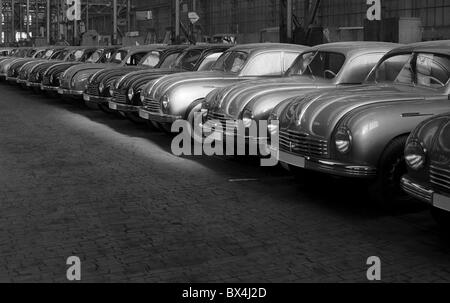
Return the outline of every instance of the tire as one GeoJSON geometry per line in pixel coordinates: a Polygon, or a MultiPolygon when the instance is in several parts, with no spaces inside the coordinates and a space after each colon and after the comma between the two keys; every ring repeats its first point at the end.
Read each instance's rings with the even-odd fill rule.
{"type": "Polygon", "coordinates": [[[194,123],[195,113],[199,112],[201,108],[202,103],[202,99],[200,99],[195,101],[187,108],[186,113],[184,117],[185,120],[188,121],[191,127],[191,134],[192,139],[200,143],[203,143],[203,136],[195,131],[195,127],[194,123]]]}
{"type": "Polygon", "coordinates": [[[431,207],[431,213],[434,219],[437,223],[442,231],[446,232],[446,233],[450,232],[450,213],[446,211],[442,210],[438,208],[433,207],[432,209],[431,207]]]}
{"type": "Polygon", "coordinates": [[[401,189],[400,185],[401,177],[407,173],[407,168],[404,159],[404,149],[408,136],[402,136],[393,140],[384,151],[378,166],[378,174],[374,183],[369,186],[369,191],[374,202],[380,207],[384,209],[391,210],[399,202],[406,202],[414,200],[401,189]]]}
{"type": "Polygon", "coordinates": [[[148,127],[151,131],[161,131],[161,130],[158,125],[158,124],[153,121],[146,120],[146,123],[148,127]]]}
{"type": "Polygon", "coordinates": [[[133,113],[127,113],[129,112],[125,113],[124,113],[126,118],[132,122],[139,125],[145,124],[146,121],[145,120],[140,118],[140,117],[133,113]]]}
{"type": "Polygon", "coordinates": [[[299,184],[301,186],[309,188],[313,188],[323,184],[323,178],[326,177],[319,173],[314,171],[310,171],[302,168],[296,167],[289,165],[288,168],[291,173],[297,181],[299,184]]]}
{"type": "Polygon", "coordinates": [[[171,131],[171,124],[169,123],[158,123],[159,128],[164,132],[168,134],[174,134],[171,131]]]}

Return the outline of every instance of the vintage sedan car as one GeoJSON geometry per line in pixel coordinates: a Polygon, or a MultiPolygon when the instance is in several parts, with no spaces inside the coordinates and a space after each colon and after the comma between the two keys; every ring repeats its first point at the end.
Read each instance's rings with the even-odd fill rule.
{"type": "Polygon", "coordinates": [[[45,60],[37,60],[29,62],[28,62],[21,67],[18,73],[17,78],[17,83],[25,87],[30,87],[26,85],[31,71],[33,71],[35,67],[39,66],[39,65],[47,63],[51,61],[62,61],[68,52],[69,51],[64,48],[60,47],[57,47],[52,54],[49,59],[45,60]]]}
{"type": "Polygon", "coordinates": [[[99,59],[97,49],[98,51],[98,47],[89,47],[80,49],[75,52],[70,60],[66,62],[55,63],[45,71],[42,77],[41,86],[41,90],[53,93],[57,91],[60,85],[60,78],[61,74],[65,72],[70,67],[89,62],[89,63],[99,59]]]}
{"type": "Polygon", "coordinates": [[[37,54],[34,58],[30,58],[22,60],[17,61],[11,65],[8,71],[7,70],[7,75],[6,80],[12,83],[17,83],[18,77],[20,72],[22,68],[35,63],[48,61],[50,59],[57,49],[58,48],[46,48],[48,49],[44,49],[37,54]]]}
{"type": "Polygon", "coordinates": [[[27,87],[36,88],[39,92],[41,89],[41,84],[43,80],[45,72],[54,65],[60,63],[64,62],[68,62],[73,63],[78,61],[83,57],[85,47],[66,47],[62,53],[60,53],[57,59],[46,62],[42,62],[32,68],[32,69],[29,73],[26,85],[27,87]]]}
{"type": "Polygon", "coordinates": [[[0,80],[5,80],[7,76],[7,72],[13,63],[17,62],[29,59],[41,55],[41,51],[39,51],[35,48],[20,48],[18,52],[13,57],[9,57],[4,60],[0,63],[0,80]]]}
{"type": "Polygon", "coordinates": [[[111,47],[103,50],[103,54],[97,61],[89,62],[70,67],[61,75],[60,84],[58,91],[59,94],[66,97],[78,98],[82,98],[83,93],[88,79],[91,75],[100,70],[112,67],[125,66],[129,54],[133,52],[133,48],[127,47],[123,48],[111,47]]]}
{"type": "Polygon", "coordinates": [[[139,109],[142,105],[140,98],[140,94],[143,87],[149,82],[165,75],[184,72],[201,71],[210,70],[212,66],[223,53],[225,51],[231,47],[231,45],[211,44],[202,44],[189,47],[179,56],[173,64],[167,67],[162,67],[158,69],[151,69],[138,71],[127,74],[116,81],[113,86],[114,90],[113,98],[109,103],[110,109],[117,110],[125,114],[131,120],[137,122],[141,122],[138,113],[139,109]]]}
{"type": "MultiPolygon", "coordinates": [[[[253,121],[267,121],[271,110],[279,103],[288,98],[305,94],[313,91],[362,84],[370,72],[384,55],[389,51],[399,46],[398,44],[377,42],[344,42],[340,43],[332,43],[320,45],[307,50],[298,57],[282,79],[256,80],[236,84],[215,90],[203,100],[201,110],[205,118],[201,125],[193,129],[200,130],[203,125],[205,130],[213,128],[215,123],[228,121],[232,125],[241,120],[246,128],[250,127],[253,121]]],[[[237,129],[227,130],[224,125],[219,129],[215,128],[215,132],[221,132],[222,137],[228,135],[237,136],[237,129]]],[[[258,141],[258,137],[249,138],[258,141]]],[[[201,139],[200,133],[196,138],[201,139]]]]}
{"type": "Polygon", "coordinates": [[[141,118],[159,123],[164,130],[169,131],[173,122],[179,119],[186,119],[201,107],[201,100],[214,89],[230,85],[241,81],[252,80],[260,78],[280,78],[292,64],[299,54],[303,52],[307,47],[299,45],[271,43],[260,43],[236,46],[230,49],[221,56],[213,66],[211,71],[184,73],[165,76],[146,85],[141,96],[144,106],[140,109],[139,114],[141,118]]]}
{"type": "Polygon", "coordinates": [[[87,102],[91,104],[96,104],[98,107],[106,112],[111,112],[109,108],[108,103],[112,98],[114,82],[121,77],[131,72],[150,69],[159,69],[160,67],[172,64],[188,45],[175,45],[171,46],[165,45],[150,45],[142,49],[140,54],[135,57],[133,61],[127,63],[125,67],[119,68],[110,68],[101,70],[92,75],[88,80],[83,98],[87,102]]]}
{"type": "Polygon", "coordinates": [[[450,111],[450,104],[448,98],[450,91],[450,41],[420,43],[398,48],[386,54],[369,76],[366,85],[311,93],[292,100],[281,112],[278,117],[271,116],[270,120],[279,120],[279,125],[272,123],[268,128],[273,132],[279,130],[279,148],[276,140],[272,144],[272,149],[279,154],[279,160],[292,167],[316,171],[339,176],[370,179],[370,187],[374,200],[388,206],[390,202],[406,197],[400,189],[400,181],[406,170],[404,159],[404,149],[407,138],[412,130],[422,121],[431,116],[450,111]]]}
{"type": "Polygon", "coordinates": [[[407,141],[405,151],[405,158],[408,170],[408,174],[404,176],[401,182],[403,189],[413,197],[423,201],[432,206],[432,212],[437,221],[444,227],[450,227],[450,113],[439,115],[422,122],[410,135],[407,141]]]}

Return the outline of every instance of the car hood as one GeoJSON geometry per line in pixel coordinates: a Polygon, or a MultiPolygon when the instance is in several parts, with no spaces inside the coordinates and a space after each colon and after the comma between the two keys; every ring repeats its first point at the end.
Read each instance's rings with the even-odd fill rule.
{"type": "Polygon", "coordinates": [[[73,66],[66,70],[65,75],[66,77],[71,79],[74,75],[80,72],[87,70],[97,70],[117,67],[117,64],[110,64],[104,63],[106,64],[88,63],[84,63],[73,66]]]}
{"type": "Polygon", "coordinates": [[[246,106],[251,110],[255,103],[262,102],[266,99],[270,99],[271,106],[267,110],[271,109],[278,103],[290,97],[298,96],[304,92],[310,92],[315,89],[335,86],[332,82],[324,80],[314,80],[308,77],[286,77],[279,79],[268,79],[242,82],[216,90],[208,96],[205,102],[207,109],[217,113],[220,113],[232,118],[237,119],[246,106]]]}
{"type": "Polygon", "coordinates": [[[181,73],[165,76],[152,83],[150,86],[146,87],[144,93],[149,97],[155,100],[159,100],[167,91],[175,87],[183,85],[184,87],[189,86],[194,88],[197,86],[209,87],[213,89],[217,87],[223,87],[225,82],[226,83],[232,84],[240,79],[239,76],[227,73],[215,71],[208,71],[204,72],[191,72],[181,73]]]}
{"type": "Polygon", "coordinates": [[[182,69],[173,69],[165,68],[163,69],[149,69],[136,71],[129,73],[121,79],[121,80],[118,84],[118,88],[121,89],[138,88],[153,80],[166,75],[184,72],[182,69]]]}
{"type": "Polygon", "coordinates": [[[398,101],[402,102],[424,100],[431,95],[429,90],[409,86],[397,85],[376,85],[370,86],[362,85],[352,88],[347,88],[308,94],[306,96],[296,99],[286,107],[280,118],[280,129],[288,129],[302,131],[306,132],[311,135],[322,138],[328,138],[331,134],[336,126],[346,114],[356,109],[364,106],[387,102],[398,101]]]}

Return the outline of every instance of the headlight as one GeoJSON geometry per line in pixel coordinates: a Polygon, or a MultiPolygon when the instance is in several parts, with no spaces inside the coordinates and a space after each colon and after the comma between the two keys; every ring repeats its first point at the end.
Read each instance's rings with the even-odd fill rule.
{"type": "Polygon", "coordinates": [[[103,82],[102,81],[99,85],[99,92],[102,93],[103,93],[103,92],[105,88],[105,86],[103,82]]]}
{"type": "Polygon", "coordinates": [[[128,91],[127,97],[128,95],[128,100],[132,101],[130,100],[132,100],[134,96],[134,92],[133,88],[130,88],[128,91]]]}
{"type": "Polygon", "coordinates": [[[352,135],[350,131],[347,127],[343,127],[339,128],[335,136],[335,144],[337,151],[343,154],[347,153],[350,151],[352,143],[352,135]]]}
{"type": "Polygon", "coordinates": [[[422,144],[420,142],[413,140],[415,141],[410,141],[407,145],[405,151],[405,158],[407,165],[411,168],[415,170],[419,170],[423,168],[426,162],[426,151],[422,144]]]}
{"type": "Polygon", "coordinates": [[[110,97],[114,96],[114,88],[115,87],[111,86],[109,88],[109,95],[110,97]]]}
{"type": "Polygon", "coordinates": [[[75,77],[73,77],[70,83],[70,87],[72,88],[75,87],[76,81],[75,77]]]}
{"type": "Polygon", "coordinates": [[[141,95],[140,99],[142,103],[145,101],[145,96],[143,95],[141,95]]]}
{"type": "Polygon", "coordinates": [[[272,113],[269,117],[268,122],[268,130],[271,135],[275,135],[278,133],[279,129],[279,120],[276,114],[272,113]]]}
{"type": "Polygon", "coordinates": [[[242,119],[244,127],[249,128],[251,127],[253,120],[253,116],[251,111],[247,109],[243,110],[242,119]]]}
{"type": "Polygon", "coordinates": [[[167,109],[170,103],[170,100],[168,95],[164,95],[161,100],[161,103],[164,109],[167,109]]]}

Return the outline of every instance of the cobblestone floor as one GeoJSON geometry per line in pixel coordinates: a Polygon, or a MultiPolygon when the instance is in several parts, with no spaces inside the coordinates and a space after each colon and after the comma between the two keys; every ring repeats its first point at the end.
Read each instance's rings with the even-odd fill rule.
{"type": "Polygon", "coordinates": [[[178,158],[170,153],[170,137],[99,111],[90,110],[77,104],[35,95],[12,86],[0,84],[0,282],[66,281],[66,258],[73,255],[81,257],[83,282],[129,281],[146,282],[365,282],[368,256],[379,256],[382,262],[382,280],[388,282],[427,282],[450,281],[450,240],[441,234],[425,208],[415,203],[403,205],[393,212],[383,213],[370,206],[367,196],[358,184],[325,180],[320,187],[304,187],[279,168],[260,168],[255,161],[206,157],[178,158]],[[246,183],[235,179],[255,179],[246,183]]]}

